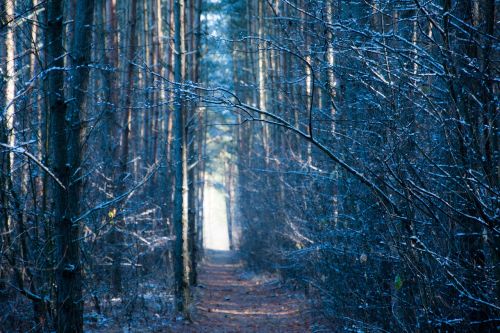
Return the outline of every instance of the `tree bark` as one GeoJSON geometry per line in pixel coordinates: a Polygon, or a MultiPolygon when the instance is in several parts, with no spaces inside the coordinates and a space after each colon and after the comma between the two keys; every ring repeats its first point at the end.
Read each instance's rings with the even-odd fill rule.
{"type": "Polygon", "coordinates": [[[90,61],[91,30],[93,15],[93,0],[79,1],[76,10],[80,15],[76,15],[71,49],[71,92],[73,96],[71,104],[66,104],[64,97],[64,56],[65,52],[63,46],[63,3],[59,0],[48,1],[47,10],[48,22],[46,43],[51,70],[48,75],[49,87],[49,109],[51,124],[51,162],[55,174],[65,187],[54,184],[53,192],[54,202],[55,236],[57,265],[56,270],[56,331],[61,332],[83,332],[82,270],[80,257],[79,226],[71,221],[78,215],[80,206],[81,170],[81,129],[80,116],[85,107],[85,95],[87,87],[89,72],[87,65],[90,61]]]}
{"type": "MultiPolygon", "coordinates": [[[[266,52],[266,47],[267,43],[263,40],[265,39],[264,32],[265,23],[264,18],[265,11],[264,8],[264,1],[258,0],[258,29],[257,27],[259,41],[258,46],[258,66],[259,98],[259,107],[261,110],[265,110],[267,105],[266,82],[267,71],[266,52]]],[[[269,139],[269,129],[267,124],[262,123],[262,143],[264,151],[265,161],[266,167],[269,163],[270,152],[269,139]]]]}
{"type": "Polygon", "coordinates": [[[175,236],[174,253],[174,270],[176,309],[181,312],[186,312],[186,307],[188,288],[186,280],[184,246],[184,230],[187,225],[187,171],[187,166],[186,159],[187,149],[185,139],[185,121],[181,86],[182,88],[185,58],[184,28],[183,26],[184,0],[174,0],[174,42],[175,46],[174,65],[174,80],[175,84],[174,109],[174,120],[173,157],[172,161],[175,165],[175,181],[174,198],[173,223],[175,236]]]}

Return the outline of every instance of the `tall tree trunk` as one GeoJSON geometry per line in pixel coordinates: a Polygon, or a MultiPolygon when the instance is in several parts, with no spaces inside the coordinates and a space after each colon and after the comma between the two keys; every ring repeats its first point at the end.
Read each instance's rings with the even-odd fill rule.
{"type": "MultiPolygon", "coordinates": [[[[333,33],[334,15],[335,10],[333,2],[327,2],[327,8],[326,12],[328,25],[326,34],[327,44],[326,54],[327,66],[326,74],[327,78],[327,91],[329,98],[328,106],[331,119],[331,131],[333,138],[336,134],[336,114],[337,112],[335,104],[337,81],[334,71],[335,60],[334,47],[333,43],[334,39],[333,33]]],[[[333,211],[332,218],[335,226],[338,222],[339,207],[338,200],[338,177],[339,173],[338,166],[335,164],[333,174],[335,179],[333,180],[332,197],[333,211]]],[[[340,7],[340,0],[339,5],[340,7]]]]}
{"type": "MultiPolygon", "coordinates": [[[[135,66],[133,61],[136,54],[137,42],[136,30],[137,24],[137,0],[130,0],[129,31],[128,62],[125,79],[126,92],[125,93],[125,105],[124,103],[125,114],[122,119],[121,143],[121,148],[119,162],[117,193],[123,193],[126,189],[126,180],[129,170],[128,162],[129,158],[132,116],[132,103],[134,80],[134,70],[135,66]]],[[[123,235],[121,229],[125,228],[125,216],[121,215],[115,222],[112,233],[114,246],[113,253],[112,286],[115,293],[122,291],[122,273],[121,266],[123,246],[123,235]]],[[[125,205],[121,202],[120,207],[125,205]]]]}
{"type": "Polygon", "coordinates": [[[226,214],[228,230],[229,248],[231,251],[234,250],[234,241],[233,236],[234,232],[233,227],[233,211],[232,206],[233,208],[233,181],[234,165],[226,160],[225,165],[225,180],[226,194],[225,198],[226,208],[226,214]]]}
{"type": "Polygon", "coordinates": [[[71,51],[71,82],[72,102],[67,106],[64,96],[64,73],[62,69],[64,65],[63,30],[63,5],[61,0],[48,1],[47,13],[48,17],[47,39],[46,43],[50,65],[54,70],[49,73],[49,108],[51,123],[51,163],[56,176],[65,187],[55,184],[53,189],[56,251],[57,264],[56,271],[56,317],[56,328],[58,332],[83,332],[82,270],[80,256],[79,226],[71,221],[78,215],[80,206],[81,168],[81,129],[80,116],[85,107],[85,96],[87,87],[89,72],[87,65],[90,61],[91,30],[93,15],[93,0],[79,1],[76,9],[79,14],[75,17],[75,21],[71,51]]]}
{"type": "MultiPolygon", "coordinates": [[[[202,241],[203,237],[203,199],[204,177],[204,165],[203,150],[206,136],[204,123],[205,119],[205,112],[203,108],[198,108],[197,113],[198,122],[197,123],[197,160],[198,164],[197,169],[197,177],[196,196],[197,200],[196,204],[197,208],[196,221],[196,232],[197,230],[196,239],[196,259],[201,257],[203,249],[203,245],[202,241]]],[[[202,0],[196,0],[195,3],[195,38],[196,41],[195,46],[195,57],[196,61],[194,65],[195,81],[197,83],[200,79],[201,46],[201,24],[202,0]]]]}
{"type": "MultiPolygon", "coordinates": [[[[267,105],[266,82],[267,71],[266,64],[267,66],[266,57],[266,49],[267,43],[263,41],[265,40],[264,31],[265,24],[264,17],[265,10],[264,7],[264,1],[258,0],[258,35],[259,39],[258,48],[258,66],[259,98],[259,108],[262,110],[266,110],[267,105]]],[[[262,143],[264,151],[265,161],[266,167],[269,163],[270,152],[269,141],[269,129],[267,124],[262,123],[262,143]]]]}
{"type": "MultiPolygon", "coordinates": [[[[162,28],[163,18],[162,13],[161,0],[154,0],[155,8],[153,17],[156,23],[156,31],[154,41],[155,46],[154,63],[155,72],[164,77],[163,46],[163,26],[162,28]]],[[[152,155],[153,163],[156,163],[158,159],[158,146],[159,138],[161,138],[160,131],[160,110],[162,109],[161,102],[165,99],[164,90],[162,87],[159,92],[156,92],[154,102],[156,105],[154,108],[152,124],[153,139],[152,146],[152,155]]],[[[153,186],[158,186],[157,177],[157,172],[154,177],[153,186]]]]}
{"type": "MultiPolygon", "coordinates": [[[[5,85],[1,92],[4,96],[4,102],[1,106],[0,131],[0,142],[6,144],[11,147],[14,147],[16,142],[16,136],[14,124],[15,112],[15,38],[15,19],[14,15],[15,5],[15,0],[5,2],[5,10],[3,19],[6,23],[6,30],[4,44],[1,48],[5,47],[5,85]]],[[[14,264],[15,256],[13,252],[16,252],[13,242],[12,231],[16,228],[13,224],[12,211],[10,206],[15,205],[13,198],[14,191],[13,184],[12,173],[14,169],[14,149],[7,149],[3,155],[1,172],[0,176],[2,181],[0,190],[2,199],[0,203],[2,207],[2,222],[3,224],[2,233],[3,246],[10,257],[11,265],[14,264]]]]}
{"type": "MultiPolygon", "coordinates": [[[[98,39],[101,40],[99,48],[101,51],[100,57],[105,60],[105,64],[108,69],[102,72],[105,105],[104,112],[104,131],[103,136],[105,159],[105,174],[109,180],[106,185],[106,193],[110,198],[114,198],[120,194],[119,191],[122,187],[119,186],[120,180],[120,134],[119,130],[121,125],[118,110],[119,110],[118,85],[118,48],[116,9],[116,4],[114,0],[102,0],[105,10],[105,20],[103,23],[105,28],[105,32],[104,36],[99,36],[100,32],[97,32],[98,39]]],[[[120,236],[119,231],[115,229],[116,207],[113,207],[111,211],[107,214],[108,223],[113,226],[109,236],[109,241],[112,246],[113,256],[113,265],[111,266],[112,288],[112,292],[116,293],[121,291],[121,273],[119,264],[121,252],[118,246],[120,236]]],[[[102,7],[97,10],[103,11],[102,7]]]]}
{"type": "MultiPolygon", "coordinates": [[[[197,235],[199,228],[197,228],[197,210],[200,206],[197,206],[198,196],[197,189],[199,182],[199,174],[200,160],[197,152],[196,145],[200,143],[198,139],[202,134],[197,128],[196,120],[200,120],[199,114],[201,110],[195,101],[192,101],[189,115],[190,123],[187,134],[189,160],[188,181],[188,236],[189,272],[189,281],[191,285],[197,285],[197,254],[198,250],[197,235]]],[[[201,8],[198,0],[190,0],[189,17],[191,35],[190,44],[191,59],[190,68],[190,81],[197,83],[199,79],[199,68],[200,54],[199,35],[201,8]]]]}
{"type": "Polygon", "coordinates": [[[191,135],[194,136],[194,127],[187,133],[192,133],[187,139],[189,143],[188,147],[189,159],[190,164],[187,171],[188,175],[188,220],[187,243],[187,250],[189,258],[189,285],[197,285],[197,269],[196,265],[197,261],[196,256],[197,249],[196,236],[197,232],[196,227],[196,173],[197,163],[196,158],[197,156],[194,145],[195,140],[191,135]]]}
{"type": "Polygon", "coordinates": [[[184,248],[184,229],[187,225],[187,170],[186,156],[187,152],[185,133],[185,118],[183,112],[182,84],[183,78],[185,57],[184,28],[183,26],[184,0],[174,0],[174,42],[175,46],[174,77],[175,84],[174,113],[173,163],[175,164],[175,184],[173,218],[173,223],[175,236],[174,253],[174,270],[176,307],[179,312],[187,312],[186,304],[188,297],[188,286],[186,280],[184,248]]]}
{"type": "MultiPolygon", "coordinates": [[[[81,304],[74,299],[82,299],[77,292],[81,292],[80,277],[81,272],[78,249],[75,257],[75,244],[78,248],[78,243],[71,241],[71,218],[66,210],[69,204],[68,188],[63,188],[54,182],[52,193],[55,201],[54,209],[56,253],[55,258],[58,264],[56,268],[55,281],[57,287],[56,296],[56,321],[55,325],[57,330],[68,332],[72,330],[83,332],[83,322],[79,320],[82,311],[81,304]],[[65,284],[64,278],[68,279],[75,291],[72,293],[65,284]]],[[[68,186],[70,172],[66,166],[67,161],[66,110],[64,95],[64,72],[60,69],[64,68],[63,27],[63,0],[53,0],[47,3],[47,27],[46,38],[48,66],[55,69],[48,74],[48,90],[49,100],[48,104],[50,120],[50,143],[49,162],[52,166],[55,174],[64,185],[68,186]]]]}
{"type": "MultiPolygon", "coordinates": [[[[15,142],[14,130],[13,126],[15,85],[14,80],[14,32],[13,28],[14,24],[14,1],[6,1],[5,5],[3,5],[0,22],[6,25],[6,34],[0,34],[0,59],[6,59],[0,65],[0,73],[5,74],[0,80],[0,142],[12,146],[15,142]]],[[[13,152],[2,147],[0,158],[0,223],[1,239],[0,248],[3,253],[9,254],[11,247],[11,232],[12,222],[11,213],[9,209],[11,185],[11,173],[13,162],[13,152]]],[[[3,260],[9,258],[3,255],[0,261],[0,289],[5,290],[6,286],[4,282],[9,274],[7,267],[3,260]]]]}
{"type": "MultiPolygon", "coordinates": [[[[14,147],[16,139],[14,124],[15,106],[15,50],[14,29],[15,25],[14,18],[15,0],[6,1],[5,12],[7,25],[5,41],[6,57],[6,74],[5,99],[5,118],[7,133],[7,145],[14,147]]],[[[9,167],[12,171],[14,163],[14,151],[9,152],[9,167]]]]}

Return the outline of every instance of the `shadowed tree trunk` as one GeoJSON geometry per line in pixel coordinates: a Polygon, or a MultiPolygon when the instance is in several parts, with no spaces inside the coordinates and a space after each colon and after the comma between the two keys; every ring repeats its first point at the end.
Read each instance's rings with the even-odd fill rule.
{"type": "MultiPolygon", "coordinates": [[[[202,136],[202,132],[196,121],[201,121],[199,114],[201,110],[197,102],[190,103],[189,124],[187,129],[188,153],[188,215],[188,234],[189,276],[189,282],[192,286],[197,284],[197,264],[198,250],[197,233],[200,231],[197,210],[201,209],[199,202],[199,195],[197,189],[199,187],[201,160],[195,145],[202,144],[198,137],[202,136]]],[[[199,35],[200,27],[201,3],[197,0],[190,0],[189,19],[191,35],[189,52],[191,53],[190,74],[189,80],[196,83],[199,82],[200,43],[199,35]]]]}
{"type": "Polygon", "coordinates": [[[53,192],[54,200],[54,208],[56,255],[56,328],[58,332],[83,332],[82,270],[80,256],[79,225],[72,220],[78,215],[80,208],[81,168],[81,114],[85,107],[85,96],[88,82],[89,70],[87,66],[90,61],[91,31],[93,15],[93,0],[78,1],[76,10],[78,14],[75,18],[73,37],[71,44],[71,85],[72,101],[67,105],[64,97],[64,56],[65,52],[63,46],[63,5],[61,0],[49,1],[47,7],[48,23],[46,44],[48,49],[49,66],[53,68],[49,73],[49,101],[51,145],[50,161],[56,177],[61,181],[62,185],[54,184],[53,192]]]}
{"type": "MultiPolygon", "coordinates": [[[[126,72],[124,85],[126,86],[124,107],[125,113],[121,119],[121,131],[120,136],[121,150],[119,153],[119,164],[117,172],[116,189],[115,195],[119,195],[125,192],[127,188],[126,182],[126,178],[128,178],[129,166],[128,162],[129,158],[130,143],[132,116],[132,104],[135,66],[133,62],[135,56],[137,44],[136,28],[137,24],[137,0],[130,0],[129,33],[129,40],[127,57],[128,62],[126,72]]],[[[115,293],[122,292],[122,273],[121,266],[123,246],[123,234],[121,229],[125,228],[125,217],[123,213],[124,202],[117,205],[121,208],[118,210],[120,215],[115,221],[112,232],[111,241],[114,246],[112,256],[113,256],[112,273],[112,287],[115,293]]]]}

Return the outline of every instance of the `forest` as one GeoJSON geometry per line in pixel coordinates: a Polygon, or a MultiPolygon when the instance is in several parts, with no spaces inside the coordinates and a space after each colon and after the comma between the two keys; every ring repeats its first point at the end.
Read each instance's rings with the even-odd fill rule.
{"type": "Polygon", "coordinates": [[[0,332],[497,332],[500,328],[500,119],[499,110],[500,64],[499,0],[0,0],[0,332]]]}

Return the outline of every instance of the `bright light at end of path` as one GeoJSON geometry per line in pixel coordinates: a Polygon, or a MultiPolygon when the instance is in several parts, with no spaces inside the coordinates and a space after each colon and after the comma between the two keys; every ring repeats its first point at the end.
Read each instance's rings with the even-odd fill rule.
{"type": "Polygon", "coordinates": [[[203,228],[204,248],[216,250],[229,250],[229,244],[227,220],[226,209],[225,193],[209,185],[206,186],[204,197],[204,215],[203,228]]]}

